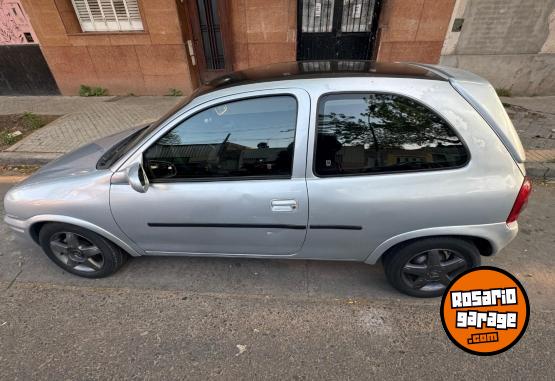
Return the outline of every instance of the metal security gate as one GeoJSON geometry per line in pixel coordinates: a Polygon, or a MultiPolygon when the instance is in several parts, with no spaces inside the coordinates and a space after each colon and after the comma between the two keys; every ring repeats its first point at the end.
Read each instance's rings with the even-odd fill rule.
{"type": "MultiPolygon", "coordinates": [[[[205,83],[215,78],[230,72],[232,69],[230,54],[231,40],[230,42],[229,12],[227,6],[228,1],[220,0],[187,0],[189,18],[192,30],[194,50],[192,46],[188,46],[189,53],[194,56],[194,63],[198,68],[200,80],[205,83]]],[[[180,0],[177,0],[179,5],[180,0]]]]}
{"type": "Polygon", "coordinates": [[[381,0],[298,0],[298,35],[297,60],[351,59],[372,59],[381,0]]]}
{"type": "Polygon", "coordinates": [[[0,45],[0,95],[59,95],[59,90],[38,44],[19,44],[17,45],[0,45]]]}

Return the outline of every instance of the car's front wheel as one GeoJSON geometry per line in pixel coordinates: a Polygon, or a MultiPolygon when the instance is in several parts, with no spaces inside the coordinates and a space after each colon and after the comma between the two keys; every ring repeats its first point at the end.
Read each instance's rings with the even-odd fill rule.
{"type": "Polygon", "coordinates": [[[413,241],[399,246],[390,251],[383,259],[386,277],[395,288],[408,295],[419,297],[434,297],[441,296],[448,285],[457,275],[468,269],[479,266],[481,262],[479,251],[473,243],[464,239],[449,237],[434,237],[413,241]]]}
{"type": "Polygon", "coordinates": [[[95,233],[77,226],[60,223],[49,223],[42,227],[39,234],[39,243],[46,254],[59,266],[70,273],[84,277],[91,278],[101,278],[112,274],[118,270],[125,262],[128,255],[112,243],[101,236],[95,233]]]}

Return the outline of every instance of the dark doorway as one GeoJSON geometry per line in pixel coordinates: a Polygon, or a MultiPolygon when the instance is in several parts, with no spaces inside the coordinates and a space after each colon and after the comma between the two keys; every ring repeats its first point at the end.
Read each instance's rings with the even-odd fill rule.
{"type": "Polygon", "coordinates": [[[55,81],[40,49],[39,45],[33,44],[23,44],[19,45],[6,45],[0,46],[0,95],[58,95],[59,91],[55,81]]]}
{"type": "Polygon", "coordinates": [[[230,33],[228,21],[227,0],[187,0],[189,12],[190,24],[192,28],[193,43],[196,63],[199,72],[200,80],[204,83],[232,71],[232,65],[230,57],[231,48],[230,33]]]}
{"type": "Polygon", "coordinates": [[[381,0],[298,0],[298,31],[297,60],[350,59],[366,60],[373,58],[379,13],[381,0]]]}

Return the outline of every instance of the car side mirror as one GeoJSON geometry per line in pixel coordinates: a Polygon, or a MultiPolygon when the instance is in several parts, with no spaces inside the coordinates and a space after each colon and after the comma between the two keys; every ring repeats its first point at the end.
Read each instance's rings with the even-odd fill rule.
{"type": "Polygon", "coordinates": [[[135,163],[127,169],[127,174],[126,172],[128,182],[132,189],[140,193],[145,193],[148,189],[150,184],[148,178],[144,169],[141,163],[135,163]]]}

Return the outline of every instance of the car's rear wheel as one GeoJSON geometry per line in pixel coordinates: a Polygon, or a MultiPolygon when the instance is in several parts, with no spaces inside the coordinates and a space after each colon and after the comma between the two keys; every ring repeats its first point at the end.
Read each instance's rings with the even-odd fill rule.
{"type": "Polygon", "coordinates": [[[42,227],[39,234],[39,243],[46,254],[59,266],[70,273],[84,277],[91,278],[101,278],[112,274],[118,270],[125,262],[128,255],[115,245],[101,236],[88,230],[72,225],[60,223],[49,223],[42,227]]]}
{"type": "Polygon", "coordinates": [[[451,281],[458,275],[466,270],[480,265],[480,253],[473,243],[464,239],[449,237],[434,237],[413,241],[396,247],[384,257],[385,274],[390,283],[398,290],[409,295],[419,297],[434,297],[441,296],[451,281]]]}

